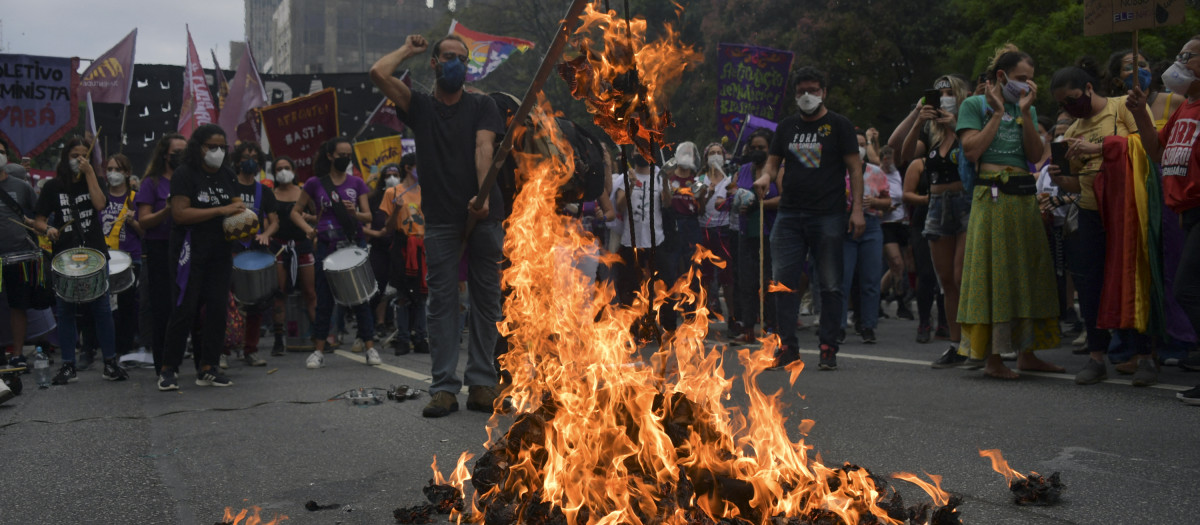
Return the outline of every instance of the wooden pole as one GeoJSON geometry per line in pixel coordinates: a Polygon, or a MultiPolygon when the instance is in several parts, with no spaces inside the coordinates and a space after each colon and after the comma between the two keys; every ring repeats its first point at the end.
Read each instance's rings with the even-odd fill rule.
{"type": "Polygon", "coordinates": [[[1140,85],[1139,80],[1140,67],[1139,41],[1139,30],[1134,30],[1132,34],[1132,62],[1134,69],[1133,78],[1135,85],[1140,85]]]}
{"type": "Polygon", "coordinates": [[[767,281],[764,274],[764,263],[765,255],[764,250],[765,242],[764,238],[765,224],[765,211],[761,201],[763,199],[759,199],[758,213],[759,253],[758,261],[759,279],[759,305],[760,335],[766,338],[765,321],[765,299],[767,281]]]}

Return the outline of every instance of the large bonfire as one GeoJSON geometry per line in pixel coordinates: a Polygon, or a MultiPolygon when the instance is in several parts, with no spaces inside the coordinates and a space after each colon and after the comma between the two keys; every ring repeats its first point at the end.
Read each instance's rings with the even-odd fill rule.
{"type": "MultiPolygon", "coordinates": [[[[561,156],[517,155],[519,192],[507,225],[505,253],[511,264],[502,277],[508,293],[500,329],[509,339],[511,349],[500,361],[513,378],[507,389],[514,411],[491,419],[488,449],[468,471],[469,454],[464,453],[449,479],[438,478],[425,492],[452,520],[507,524],[780,523],[860,524],[958,523],[957,500],[940,490],[938,476],[930,484],[908,473],[896,476],[920,485],[935,501],[907,509],[885,481],[856,466],[827,467],[814,458],[802,439],[793,441],[782,408],[782,391],[767,395],[759,387],[758,377],[772,364],[777,338],[765,338],[760,348],[737,350],[746,406],[726,406],[736,381],[725,373],[726,347],[706,345],[707,317],[705,293],[687,288],[699,264],[672,286],[644,284],[633,307],[613,307],[614,290],[581,273],[572,262],[589,255],[595,240],[570,218],[557,213],[556,192],[572,175],[571,145],[555,134],[550,109],[543,104],[529,129],[555,144],[561,156]],[[663,307],[672,296],[685,322],[655,350],[641,348],[629,328],[649,311],[663,307]],[[458,499],[461,490],[468,479],[475,490],[468,503],[458,499]],[[504,435],[499,432],[501,418],[513,417],[504,435]]],[[[595,120],[619,143],[634,144],[647,155],[669,121],[666,86],[676,85],[684,68],[699,58],[668,26],[659,40],[646,42],[646,20],[627,21],[589,6],[573,39],[578,53],[566,71],[576,97],[586,100],[595,120]]],[[[789,426],[794,433],[804,435],[814,422],[804,421],[789,426]]],[[[788,369],[793,384],[804,366],[799,361],[788,369]]],[[[419,516],[397,510],[398,520],[419,522],[419,516]]],[[[714,256],[698,248],[696,261],[714,256]]]]}

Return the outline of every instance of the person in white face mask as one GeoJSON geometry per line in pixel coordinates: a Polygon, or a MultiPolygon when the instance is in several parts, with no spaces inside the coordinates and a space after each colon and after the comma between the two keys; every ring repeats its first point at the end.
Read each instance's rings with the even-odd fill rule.
{"type": "MultiPolygon", "coordinates": [[[[276,297],[273,327],[274,340],[271,356],[284,356],[287,350],[284,335],[285,322],[296,321],[297,335],[304,332],[315,316],[316,299],[315,282],[315,260],[313,243],[291,219],[291,212],[303,191],[296,183],[294,163],[288,156],[278,156],[271,165],[275,185],[273,191],[276,201],[277,215],[281,218],[278,229],[272,239],[271,252],[276,254],[279,289],[284,293],[276,297]],[[301,292],[303,319],[288,319],[284,295],[296,290],[301,292]]],[[[310,225],[316,223],[316,216],[304,209],[301,213],[302,220],[310,225]]]]}
{"type": "MultiPolygon", "coordinates": [[[[1200,134],[1197,130],[1200,125],[1200,79],[1200,35],[1196,35],[1184,44],[1175,61],[1162,75],[1163,84],[1173,93],[1185,96],[1187,100],[1171,116],[1161,131],[1155,133],[1151,116],[1146,111],[1133,111],[1146,153],[1151,162],[1160,163],[1164,196],[1167,207],[1181,216],[1185,237],[1182,255],[1174,278],[1173,289],[1176,300],[1185,312],[1193,327],[1200,327],[1200,226],[1200,159],[1200,134]]],[[[1139,86],[1134,86],[1127,98],[1127,107],[1131,110],[1144,107],[1146,96],[1139,86]]],[[[1176,395],[1187,404],[1200,405],[1200,386],[1176,395]]],[[[1200,366],[1194,356],[1190,356],[1183,364],[1191,368],[1200,366]]]]}
{"type": "MultiPolygon", "coordinates": [[[[90,161],[91,143],[79,136],[68,140],[63,148],[56,174],[44,187],[35,206],[34,229],[43,234],[53,243],[53,251],[56,258],[69,250],[82,249],[71,253],[81,256],[84,261],[107,263],[108,248],[105,243],[100,216],[107,202],[100,176],[95,172],[90,161]],[[54,225],[49,224],[52,216],[54,225]]],[[[117,363],[114,338],[114,328],[109,295],[106,290],[93,300],[86,302],[73,302],[58,296],[56,309],[62,365],[52,384],[63,385],[76,381],[76,313],[89,311],[104,358],[103,378],[114,381],[127,379],[127,375],[117,363]]],[[[75,260],[72,254],[67,254],[66,259],[75,260]]]]}
{"type": "MultiPolygon", "coordinates": [[[[781,191],[779,210],[771,235],[774,280],[791,290],[799,290],[810,252],[816,263],[815,274],[819,282],[821,305],[820,332],[820,370],[837,369],[838,336],[843,310],[843,242],[847,234],[859,239],[866,226],[863,210],[863,161],[858,148],[853,124],[845,117],[825,108],[826,80],[824,73],[807,66],[796,71],[792,79],[799,113],[782,120],[768,152],[764,174],[754,182],[754,188],[760,198],[765,195],[771,183],[776,182],[781,191]],[[845,197],[847,177],[851,195],[848,207],[845,197]]],[[[782,345],[776,356],[775,367],[783,367],[799,360],[796,324],[799,311],[799,295],[785,291],[777,296],[779,332],[782,345]]]]}
{"type": "Polygon", "coordinates": [[[1000,49],[990,65],[984,94],[967,98],[959,108],[956,128],[966,160],[977,167],[963,257],[961,298],[957,314],[963,337],[959,353],[983,362],[985,376],[1003,379],[1016,379],[1019,375],[1004,364],[1002,354],[1016,352],[1018,369],[1027,371],[1064,372],[1063,368],[1039,359],[1033,351],[1059,348],[1059,311],[1053,266],[1036,196],[1036,179],[1030,172],[1030,164],[1041,160],[1045,146],[1037,127],[1037,114],[1033,106],[1039,87],[1033,82],[1034,60],[1010,44],[1000,49]]]}
{"type": "MultiPolygon", "coordinates": [[[[107,186],[107,205],[101,212],[101,220],[106,243],[109,249],[123,251],[131,257],[133,275],[140,275],[142,250],[142,239],[144,232],[137,218],[136,194],[129,185],[131,166],[129,159],[123,154],[118,153],[111,156],[105,163],[107,186]]],[[[117,310],[114,314],[114,322],[116,329],[116,337],[115,341],[117,353],[122,355],[133,351],[133,336],[138,332],[138,288],[133,286],[117,295],[117,310]]]]}
{"type": "Polygon", "coordinates": [[[412,352],[426,354],[430,352],[427,323],[426,300],[428,296],[428,287],[425,278],[427,271],[424,253],[425,220],[422,210],[422,194],[416,173],[417,158],[415,152],[403,156],[399,165],[390,165],[384,168],[384,182],[389,185],[379,205],[379,209],[386,214],[385,230],[392,232],[388,253],[391,266],[387,274],[387,281],[380,286],[390,285],[397,290],[394,314],[395,336],[391,341],[392,350],[397,356],[412,352]]]}
{"type": "Polygon", "coordinates": [[[232,246],[226,239],[223,224],[225,218],[247,210],[246,204],[235,199],[234,174],[226,159],[228,145],[224,131],[218,125],[206,124],[195,129],[187,143],[181,163],[170,180],[171,191],[170,206],[173,227],[170,240],[169,259],[173,264],[171,281],[176,284],[173,295],[174,305],[167,327],[163,362],[158,385],[160,391],[178,390],[178,378],[189,335],[193,330],[195,318],[202,308],[206,313],[201,331],[191,335],[199,343],[195,352],[196,385],[222,387],[233,385],[218,366],[223,351],[232,272],[232,246]]]}

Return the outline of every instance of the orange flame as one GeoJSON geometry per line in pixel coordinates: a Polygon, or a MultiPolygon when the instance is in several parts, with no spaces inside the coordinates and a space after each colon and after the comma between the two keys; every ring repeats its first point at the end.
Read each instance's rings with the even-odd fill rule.
{"type": "Polygon", "coordinates": [[[691,46],[683,43],[678,32],[668,23],[660,37],[650,42],[647,37],[647,21],[643,18],[623,19],[615,11],[599,12],[594,4],[589,4],[580,18],[580,24],[571,39],[579,55],[569,58],[560,71],[571,87],[573,97],[585,101],[596,125],[605,130],[617,144],[635,144],[644,159],[653,159],[653,144],[661,145],[664,130],[674,124],[666,106],[683,73],[688,66],[701,63],[704,57],[691,46]]]}
{"type": "Polygon", "coordinates": [[[770,281],[768,285],[768,292],[771,293],[779,292],[788,293],[793,293],[794,291],[785,285],[775,281],[770,281]]]}
{"type": "Polygon", "coordinates": [[[267,522],[260,516],[261,508],[256,505],[248,509],[243,508],[235,515],[231,507],[225,507],[224,516],[221,523],[231,525],[277,525],[281,522],[290,519],[285,515],[278,515],[267,522]]]}
{"type": "Polygon", "coordinates": [[[1007,462],[1003,457],[1000,450],[995,449],[989,450],[979,450],[979,456],[988,458],[991,461],[992,467],[995,471],[1003,475],[1006,479],[1007,483],[1011,486],[1015,479],[1025,480],[1026,476],[1010,468],[1007,462]]]}
{"type": "Polygon", "coordinates": [[[941,484],[942,476],[926,474],[932,481],[932,484],[924,481],[917,476],[911,473],[901,472],[902,473],[893,474],[893,478],[898,479],[912,483],[918,486],[926,492],[933,500],[935,505],[942,506],[946,505],[950,499],[950,494],[941,489],[941,484]]]}

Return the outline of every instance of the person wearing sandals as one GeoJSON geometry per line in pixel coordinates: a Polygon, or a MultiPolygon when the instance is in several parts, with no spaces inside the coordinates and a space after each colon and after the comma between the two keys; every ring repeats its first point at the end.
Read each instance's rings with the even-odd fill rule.
{"type": "Polygon", "coordinates": [[[956,128],[963,147],[965,159],[977,167],[966,239],[961,296],[958,313],[963,339],[959,352],[983,364],[985,375],[1002,379],[1016,379],[1019,375],[1004,364],[1000,354],[1017,351],[1019,370],[1061,372],[1065,369],[1039,359],[1032,351],[1059,347],[1059,311],[1052,263],[1047,243],[1043,242],[1041,217],[1036,197],[1036,182],[1026,163],[1041,160],[1044,145],[1037,128],[1036,110],[1032,107],[1037,93],[1033,58],[1010,44],[1001,48],[989,68],[985,94],[967,98],[959,109],[956,128]]]}

